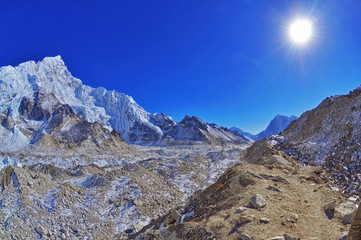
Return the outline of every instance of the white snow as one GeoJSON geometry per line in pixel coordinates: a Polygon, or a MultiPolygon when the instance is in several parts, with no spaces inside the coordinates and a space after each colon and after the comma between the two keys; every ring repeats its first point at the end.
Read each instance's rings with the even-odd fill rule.
{"type": "MultiPolygon", "coordinates": [[[[150,118],[151,114],[147,112],[134,101],[133,98],[117,91],[108,91],[103,88],[92,88],[86,85],[83,85],[81,81],[71,75],[60,56],[54,57],[46,57],[41,61],[36,63],[33,61],[23,63],[16,67],[8,66],[0,68],[0,113],[9,111],[9,115],[15,119],[19,119],[19,114],[18,110],[21,100],[26,96],[32,97],[36,91],[40,88],[47,93],[52,93],[61,103],[70,105],[77,114],[89,122],[99,122],[111,131],[112,127],[122,134],[124,139],[129,141],[127,134],[137,121],[144,124],[161,135],[163,134],[160,128],[150,122],[150,118]]],[[[13,149],[18,149],[23,146],[15,145],[13,149]]],[[[13,135],[14,141],[18,135],[13,135]]],[[[53,104],[49,102],[45,104],[53,104]]]]}

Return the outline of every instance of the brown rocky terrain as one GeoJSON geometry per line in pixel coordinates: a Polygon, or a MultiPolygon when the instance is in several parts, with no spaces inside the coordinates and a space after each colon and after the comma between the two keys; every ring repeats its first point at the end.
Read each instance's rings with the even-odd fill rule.
{"type": "Polygon", "coordinates": [[[349,202],[329,185],[324,170],[316,166],[301,166],[284,153],[283,153],[265,142],[249,149],[245,160],[251,163],[238,164],[225,172],[214,184],[203,191],[196,193],[183,208],[175,209],[165,216],[154,221],[137,235],[132,236],[136,239],[262,239],[340,239],[346,236],[352,217],[356,210],[355,204],[349,202]],[[258,155],[261,147],[265,150],[262,155],[258,155]],[[257,153],[253,158],[252,153],[257,153]]]}
{"type": "MultiPolygon", "coordinates": [[[[2,187],[0,197],[0,239],[128,239],[130,234],[135,233],[154,218],[163,215],[172,209],[184,204],[185,200],[197,190],[201,189],[210,184],[229,167],[233,165],[242,157],[245,147],[196,146],[160,147],[133,147],[120,140],[116,143],[125,148],[104,144],[99,149],[93,141],[87,141],[95,136],[87,135],[86,141],[81,141],[77,144],[61,141],[56,138],[57,134],[72,134],[58,130],[65,126],[61,124],[48,133],[44,129],[44,134],[40,139],[39,144],[35,144],[32,153],[19,152],[11,154],[3,152],[1,164],[8,162],[13,162],[12,166],[4,167],[0,173],[0,180],[2,187]],[[49,141],[52,145],[41,144],[45,136],[56,140],[49,141]]],[[[112,142],[117,140],[117,136],[107,136],[112,142]]],[[[78,126],[76,122],[68,126],[78,126]]],[[[67,120],[77,119],[71,117],[67,120]]]]}

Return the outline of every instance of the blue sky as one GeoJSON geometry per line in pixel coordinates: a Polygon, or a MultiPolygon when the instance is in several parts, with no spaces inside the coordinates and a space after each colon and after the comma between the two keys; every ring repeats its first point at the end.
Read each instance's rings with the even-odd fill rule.
{"type": "Polygon", "coordinates": [[[361,1],[355,0],[294,1],[288,0],[184,0],[180,1],[140,0],[119,1],[65,0],[44,0],[30,1],[0,0],[1,35],[0,40],[0,66],[15,65],[28,60],[40,60],[47,56],[61,55],[73,75],[92,87],[102,86],[110,90],[115,89],[130,95],[149,112],[163,112],[179,122],[185,114],[196,115],[205,121],[229,127],[236,126],[254,133],[262,131],[276,114],[297,115],[315,107],[327,96],[347,93],[361,84],[361,1]],[[296,16],[306,16],[314,22],[314,37],[307,46],[297,47],[287,38],[287,26],[296,16]]]}

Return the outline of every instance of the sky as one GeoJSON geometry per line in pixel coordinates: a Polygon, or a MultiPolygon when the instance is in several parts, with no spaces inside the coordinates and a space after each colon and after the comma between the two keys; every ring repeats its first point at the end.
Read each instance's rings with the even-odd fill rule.
{"type": "Polygon", "coordinates": [[[40,0],[34,1],[0,0],[0,66],[11,65],[15,66],[29,60],[39,61],[45,57],[61,55],[70,72],[85,84],[94,87],[104,87],[110,90],[117,90],[133,97],[138,104],[151,113],[164,113],[179,122],[185,115],[196,115],[205,121],[228,127],[236,126],[253,133],[263,130],[276,114],[300,116],[304,112],[315,107],[324,99],[332,95],[345,94],[361,85],[361,0],[351,0],[294,1],[288,0],[184,0],[180,1],[148,0],[97,1],[93,0],[40,0]],[[295,45],[288,36],[288,27],[298,16],[312,20],[314,32],[309,42],[303,46],[295,45]]]}

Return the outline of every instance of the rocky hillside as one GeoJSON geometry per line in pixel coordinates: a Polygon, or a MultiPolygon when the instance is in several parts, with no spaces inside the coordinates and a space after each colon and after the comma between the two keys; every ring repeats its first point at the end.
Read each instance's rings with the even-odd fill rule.
{"type": "Polygon", "coordinates": [[[83,84],[80,80],[71,75],[60,56],[56,57],[47,58],[37,63],[32,61],[21,64],[16,67],[8,66],[0,68],[0,139],[1,143],[0,150],[7,151],[16,151],[25,147],[33,141],[32,137],[42,124],[50,118],[52,113],[60,106],[65,104],[69,106],[79,118],[90,123],[98,123],[104,128],[110,131],[115,130],[120,133],[126,142],[147,145],[189,144],[189,141],[216,144],[245,142],[230,130],[211,124],[203,123],[199,118],[186,116],[179,124],[171,118],[162,114],[150,114],[137,104],[131,97],[117,91],[108,91],[103,88],[92,88],[83,84]]]}
{"type": "Polygon", "coordinates": [[[246,161],[256,163],[256,164],[245,163],[234,166],[228,170],[212,185],[203,191],[198,192],[189,200],[185,206],[172,210],[165,216],[154,221],[137,234],[131,236],[135,239],[258,239],[326,239],[332,240],[345,239],[353,216],[356,211],[356,204],[347,201],[327,183],[327,179],[323,169],[319,167],[307,166],[301,166],[284,153],[274,148],[265,141],[248,150],[246,161]],[[261,149],[265,149],[261,155],[253,155],[261,149]]]}
{"type": "Polygon", "coordinates": [[[329,177],[335,186],[339,188],[342,193],[349,197],[358,198],[360,191],[360,161],[361,151],[360,144],[361,128],[359,123],[361,116],[361,89],[360,87],[346,95],[336,96],[325,99],[320,105],[313,109],[304,113],[299,119],[295,121],[280,135],[271,137],[268,140],[278,148],[282,150],[297,160],[307,164],[313,164],[321,166],[325,168],[329,177]]]}

